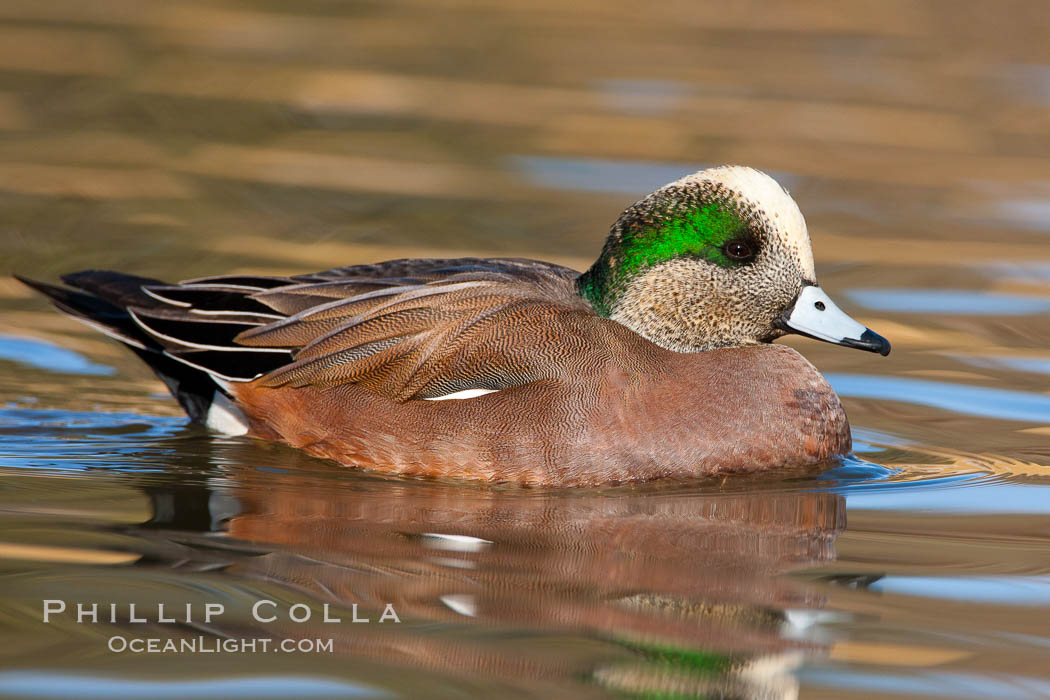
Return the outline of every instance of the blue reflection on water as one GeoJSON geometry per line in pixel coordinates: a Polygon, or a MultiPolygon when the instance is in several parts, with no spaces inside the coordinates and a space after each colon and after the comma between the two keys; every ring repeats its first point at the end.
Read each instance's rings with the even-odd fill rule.
{"type": "Polygon", "coordinates": [[[57,675],[53,672],[18,671],[14,672],[0,672],[0,697],[103,699],[148,698],[154,700],[199,698],[333,698],[389,697],[388,693],[346,681],[287,676],[246,678],[240,677],[194,681],[117,679],[82,675],[57,675]]]}
{"type": "Polygon", "coordinates": [[[991,369],[1005,369],[1024,372],[1050,374],[1050,358],[1040,357],[985,356],[950,355],[954,359],[975,367],[991,369]]]}
{"type": "MultiPolygon", "coordinates": [[[[860,459],[853,453],[843,458],[838,465],[825,470],[814,477],[819,482],[833,481],[845,484],[863,484],[879,482],[897,474],[899,471],[882,465],[860,459]]],[[[860,443],[854,442],[854,451],[871,451],[858,448],[860,443]]]]}
{"type": "Polygon", "coordinates": [[[970,315],[1027,315],[1050,311],[1050,298],[983,292],[976,290],[969,290],[885,288],[851,289],[845,293],[855,303],[869,309],[900,313],[916,313],[970,315]]]}
{"type": "Polygon", "coordinates": [[[64,373],[98,375],[111,375],[115,373],[115,368],[93,363],[78,353],[41,340],[9,335],[0,335],[0,360],[7,360],[56,373],[64,373]]]}
{"type": "Polygon", "coordinates": [[[982,602],[1009,605],[1050,605],[1050,576],[964,576],[954,577],[932,576],[900,576],[890,575],[872,583],[869,589],[886,593],[974,602],[982,602]]]}
{"type": "Polygon", "coordinates": [[[855,668],[843,669],[809,667],[798,672],[799,679],[806,684],[852,689],[869,693],[873,692],[956,698],[993,698],[997,700],[1026,700],[1030,698],[1050,696],[1050,682],[1042,679],[1003,674],[995,677],[938,671],[920,671],[913,673],[894,674],[891,670],[866,673],[855,668]]]}
{"type": "Polygon", "coordinates": [[[1017,514],[1050,514],[1050,486],[982,481],[970,475],[954,478],[956,488],[947,488],[942,480],[928,480],[920,482],[893,482],[882,485],[868,484],[836,489],[846,495],[849,511],[868,510],[888,510],[913,512],[995,514],[1006,512],[1017,514]]]}
{"type": "Polygon", "coordinates": [[[171,454],[178,447],[169,440],[185,428],[188,419],[117,413],[92,413],[54,410],[0,409],[0,466],[39,469],[85,470],[98,467],[147,471],[154,467],[158,457],[171,454]]]}
{"type": "Polygon", "coordinates": [[[855,374],[829,373],[826,378],[838,394],[849,397],[898,401],[934,407],[962,414],[988,418],[1045,423],[1050,421],[1050,396],[1035,393],[906,378],[855,374]]]}

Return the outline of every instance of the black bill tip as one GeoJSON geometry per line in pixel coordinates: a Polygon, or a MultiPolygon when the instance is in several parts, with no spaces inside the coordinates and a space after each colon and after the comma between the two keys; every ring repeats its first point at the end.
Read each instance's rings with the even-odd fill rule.
{"type": "Polygon", "coordinates": [[[845,338],[839,341],[841,345],[849,347],[877,353],[883,356],[887,356],[891,350],[891,344],[887,339],[867,328],[859,339],[845,338]]]}

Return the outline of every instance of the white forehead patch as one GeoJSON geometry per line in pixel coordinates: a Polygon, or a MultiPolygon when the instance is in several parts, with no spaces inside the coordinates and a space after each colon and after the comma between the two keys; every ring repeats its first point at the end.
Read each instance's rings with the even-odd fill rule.
{"type": "Polygon", "coordinates": [[[809,235],[804,218],[797,204],[783,187],[767,174],[749,167],[737,166],[721,166],[701,171],[684,177],[668,186],[706,181],[719,183],[737,193],[739,197],[765,213],[784,243],[796,253],[803,274],[807,280],[815,281],[815,271],[809,235]]]}

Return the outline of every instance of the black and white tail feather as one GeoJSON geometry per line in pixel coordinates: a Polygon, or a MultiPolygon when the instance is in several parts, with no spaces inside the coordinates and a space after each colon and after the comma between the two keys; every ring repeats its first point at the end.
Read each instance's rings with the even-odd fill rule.
{"type": "Polygon", "coordinates": [[[246,295],[288,283],[286,279],[237,277],[195,279],[182,285],[170,285],[158,280],[109,271],[89,270],[62,276],[62,280],[74,290],[16,276],[19,280],[47,296],[58,309],[123,344],[140,357],[166,385],[190,418],[218,432],[237,435],[247,433],[247,421],[228,395],[230,383],[248,381],[292,361],[292,353],[289,349],[241,347],[231,342],[238,333],[283,318],[257,302],[252,302],[246,295]]]}

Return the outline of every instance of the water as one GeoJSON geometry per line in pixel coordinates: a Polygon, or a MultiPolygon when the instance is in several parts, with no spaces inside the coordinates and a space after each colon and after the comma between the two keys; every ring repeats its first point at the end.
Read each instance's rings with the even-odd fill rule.
{"type": "Polygon", "coordinates": [[[463,697],[1020,698],[1050,696],[1050,351],[1050,250],[1046,238],[1050,187],[1045,6],[1023,0],[1006,12],[969,0],[946,6],[913,0],[885,4],[713,5],[674,3],[637,8],[598,3],[240,1],[0,0],[0,647],[0,697],[62,698],[183,697],[463,697]],[[822,285],[844,308],[895,344],[888,359],[792,338],[842,395],[854,429],[856,457],[829,469],[696,482],[567,491],[479,487],[365,476],[275,445],[215,437],[187,423],[158,383],[128,352],[53,312],[5,275],[15,271],[51,280],[67,270],[106,266],[172,280],[231,272],[287,273],[393,257],[466,254],[527,255],[583,268],[596,255],[610,221],[634,198],[693,169],[724,161],[760,166],[789,187],[808,217],[822,285]],[[113,638],[205,643],[255,639],[332,642],[331,650],[298,652],[135,653],[110,651],[113,638]],[[78,624],[70,611],[43,622],[43,600],[118,604],[122,621],[78,624]],[[158,622],[161,604],[169,614],[191,604],[191,619],[158,622]],[[278,619],[260,623],[250,612],[261,599],[278,619]],[[203,621],[208,602],[226,606],[221,617],[203,621]],[[149,622],[127,622],[131,602],[149,622]],[[389,603],[401,622],[378,622],[389,603]]]}

